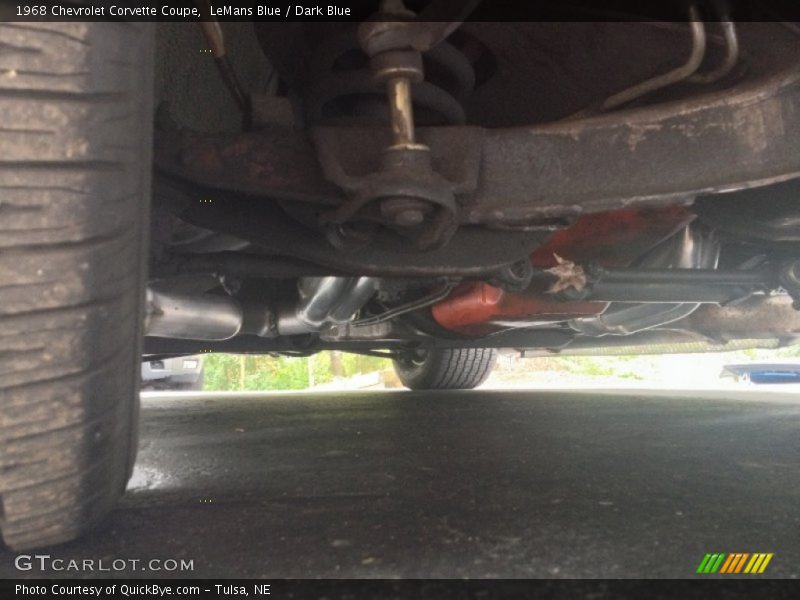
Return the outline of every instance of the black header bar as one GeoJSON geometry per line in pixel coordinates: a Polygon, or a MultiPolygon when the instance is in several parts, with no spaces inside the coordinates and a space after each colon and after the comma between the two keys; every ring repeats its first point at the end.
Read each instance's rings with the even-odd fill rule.
{"type": "MultiPolygon", "coordinates": [[[[636,0],[482,0],[467,19],[475,21],[685,21],[690,0],[661,0],[657,2],[644,2],[636,0]]],[[[0,5],[0,22],[42,21],[199,21],[203,12],[193,0],[4,0],[0,5]]],[[[296,22],[301,21],[362,21],[374,14],[378,5],[376,0],[225,0],[212,0],[210,4],[213,17],[220,21],[296,22]]],[[[792,0],[698,0],[690,3],[697,5],[705,21],[720,21],[722,11],[727,11],[734,21],[781,21],[800,22],[800,2],[792,0]]],[[[406,7],[420,13],[429,3],[423,0],[407,0],[406,7]]],[[[456,0],[448,0],[435,12],[447,14],[448,5],[456,0]]]]}

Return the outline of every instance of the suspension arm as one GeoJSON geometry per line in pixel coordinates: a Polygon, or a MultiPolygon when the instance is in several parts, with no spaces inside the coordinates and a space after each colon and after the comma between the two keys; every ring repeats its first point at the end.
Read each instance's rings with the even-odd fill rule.
{"type": "MultiPolygon", "coordinates": [[[[780,266],[776,265],[750,271],[699,269],[648,269],[588,267],[584,272],[585,285],[576,287],[571,286],[557,293],[561,299],[630,303],[679,303],[683,302],[724,304],[750,295],[757,292],[768,292],[782,287],[781,273],[794,270],[796,262],[780,266]]],[[[556,286],[560,278],[548,270],[536,272],[535,277],[541,281],[551,281],[556,286]]]]}
{"type": "MultiPolygon", "coordinates": [[[[626,206],[689,202],[695,195],[769,184],[800,176],[800,61],[793,60],[759,79],[744,82],[725,91],[707,94],[674,103],[630,110],[620,113],[539,126],[495,130],[469,127],[416,128],[416,139],[430,149],[432,165],[454,186],[458,223],[506,227],[546,227],[559,219],[571,219],[582,213],[612,210],[626,206]]],[[[276,127],[258,133],[223,135],[157,133],[157,169],[183,180],[293,202],[313,203],[336,207],[347,202],[344,193],[328,180],[334,172],[351,178],[379,171],[381,151],[390,142],[389,133],[368,127],[318,127],[313,130],[313,144],[306,133],[276,127]],[[325,164],[317,162],[317,151],[325,164]]]]}

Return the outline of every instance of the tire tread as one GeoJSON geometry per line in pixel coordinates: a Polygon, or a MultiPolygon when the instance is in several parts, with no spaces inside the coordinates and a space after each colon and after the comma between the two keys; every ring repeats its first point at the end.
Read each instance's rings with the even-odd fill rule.
{"type": "Polygon", "coordinates": [[[16,551],[70,540],[104,516],[125,488],[135,450],[135,424],[140,355],[138,342],[147,228],[151,140],[148,130],[152,121],[153,33],[152,24],[78,23],[2,23],[0,33],[0,155],[0,349],[0,460],[0,525],[5,543],[16,551]]]}
{"type": "Polygon", "coordinates": [[[411,389],[471,389],[483,383],[491,372],[496,361],[497,350],[489,348],[456,348],[430,350],[423,364],[410,366],[402,360],[394,360],[394,367],[402,383],[411,389]]]}

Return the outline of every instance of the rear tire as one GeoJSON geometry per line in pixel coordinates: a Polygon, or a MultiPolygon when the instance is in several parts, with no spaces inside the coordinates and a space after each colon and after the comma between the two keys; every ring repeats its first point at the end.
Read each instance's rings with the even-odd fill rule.
{"type": "Polygon", "coordinates": [[[395,371],[403,385],[413,390],[449,389],[472,389],[483,383],[491,373],[497,358],[496,349],[476,348],[462,348],[460,349],[435,349],[420,351],[410,351],[393,361],[395,371]]]}
{"type": "Polygon", "coordinates": [[[0,23],[0,131],[0,433],[0,525],[5,543],[15,551],[67,541],[81,534],[105,515],[124,491],[135,457],[141,332],[147,241],[152,141],[153,27],[144,23],[0,23]]]}

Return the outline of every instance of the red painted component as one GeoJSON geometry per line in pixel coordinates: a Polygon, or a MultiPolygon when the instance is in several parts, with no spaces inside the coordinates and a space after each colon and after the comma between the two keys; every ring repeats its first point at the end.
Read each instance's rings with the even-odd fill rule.
{"type": "Polygon", "coordinates": [[[600,313],[605,307],[606,303],[578,302],[562,302],[542,292],[534,293],[511,293],[482,282],[467,282],[456,288],[450,296],[432,307],[433,317],[440,325],[448,329],[471,335],[486,335],[505,328],[532,326],[537,323],[562,321],[581,316],[590,316],[600,313]]]}
{"type": "MultiPolygon", "coordinates": [[[[571,227],[555,233],[531,255],[531,263],[538,268],[549,268],[556,264],[555,255],[577,263],[593,262],[607,267],[628,265],[659,243],[690,223],[695,216],[683,206],[643,210],[629,209],[583,216],[571,227]]],[[[597,315],[606,309],[607,302],[561,302],[535,285],[520,293],[507,292],[482,282],[467,282],[456,288],[451,295],[433,306],[432,313],[438,324],[448,329],[471,335],[485,335],[505,328],[531,326],[537,323],[562,321],[577,317],[597,315]]]]}
{"type": "Polygon", "coordinates": [[[686,207],[675,206],[657,209],[629,209],[586,215],[577,220],[573,226],[556,232],[530,256],[534,267],[545,268],[555,266],[554,253],[577,264],[590,261],[605,267],[619,267],[629,265],[637,258],[690,223],[695,217],[686,207]]]}

